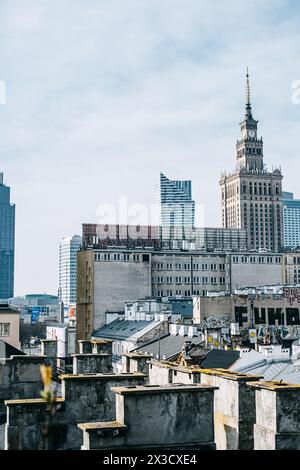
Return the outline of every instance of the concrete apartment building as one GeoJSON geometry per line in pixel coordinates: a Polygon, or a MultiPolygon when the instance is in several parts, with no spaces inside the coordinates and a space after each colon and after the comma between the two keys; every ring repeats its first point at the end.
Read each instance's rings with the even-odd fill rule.
{"type": "Polygon", "coordinates": [[[6,303],[0,301],[0,340],[4,341],[15,348],[19,349],[20,345],[19,336],[19,316],[20,318],[19,312],[13,309],[6,303]]]}
{"type": "Polygon", "coordinates": [[[267,171],[263,159],[263,140],[257,136],[257,121],[253,118],[250,97],[249,77],[247,72],[246,112],[244,120],[240,123],[241,133],[241,139],[236,142],[236,167],[234,172],[230,174],[224,173],[221,177],[220,183],[222,199],[222,223],[224,228],[238,228],[247,230],[249,243],[253,249],[264,249],[276,252],[281,252],[283,245],[283,214],[282,191],[282,175],[280,169],[275,169],[271,172],[267,171]]]}
{"type": "Polygon", "coordinates": [[[297,251],[285,252],[284,254],[283,265],[283,280],[284,284],[290,285],[293,284],[300,284],[300,252],[299,250],[297,251]]]}
{"type": "Polygon", "coordinates": [[[135,251],[101,250],[86,249],[78,252],[77,298],[77,339],[88,339],[94,330],[98,329],[105,324],[105,316],[106,312],[117,312],[123,310],[125,302],[142,298],[146,298],[151,296],[151,263],[150,261],[151,253],[135,251]]]}
{"type": "Polygon", "coordinates": [[[267,284],[282,284],[282,255],[275,253],[207,253],[200,253],[196,251],[177,251],[173,250],[159,251],[152,251],[138,248],[129,250],[114,247],[105,249],[91,248],[82,249],[78,253],[77,317],[77,339],[89,339],[93,331],[98,329],[104,325],[107,312],[123,312],[125,302],[151,297],[158,298],[171,297],[188,298],[194,295],[205,295],[209,292],[221,292],[234,293],[236,288],[247,287],[256,287],[267,284]]]}
{"type": "Polygon", "coordinates": [[[291,326],[300,324],[300,287],[278,287],[271,292],[272,288],[260,289],[245,289],[240,292],[235,294],[204,296],[195,296],[193,299],[193,320],[194,324],[199,324],[203,322],[205,318],[212,316],[216,318],[228,316],[233,322],[237,322],[242,328],[248,328],[252,323],[256,326],[263,325],[274,325],[291,326]]]}

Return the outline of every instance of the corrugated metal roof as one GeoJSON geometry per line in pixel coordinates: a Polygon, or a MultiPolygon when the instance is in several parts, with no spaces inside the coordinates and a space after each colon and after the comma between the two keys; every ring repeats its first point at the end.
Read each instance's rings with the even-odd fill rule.
{"type": "MultiPolygon", "coordinates": [[[[231,370],[256,375],[262,375],[265,381],[273,381],[273,380],[286,382],[293,384],[300,384],[300,372],[292,360],[286,361],[267,362],[267,360],[265,359],[259,363],[254,363],[247,366],[244,362],[244,368],[239,367],[241,358],[230,368],[231,370]]],[[[248,359],[250,362],[250,355],[248,359]]]]}
{"type": "Polygon", "coordinates": [[[232,367],[231,369],[235,371],[238,371],[243,372],[244,368],[248,368],[249,367],[254,365],[252,364],[260,364],[264,362],[264,358],[261,353],[258,352],[252,349],[248,352],[243,354],[236,362],[232,367]]]}
{"type": "Polygon", "coordinates": [[[289,367],[285,370],[278,376],[278,380],[283,380],[284,382],[296,384],[300,384],[300,370],[295,370],[295,368],[293,365],[289,365],[289,367]]]}

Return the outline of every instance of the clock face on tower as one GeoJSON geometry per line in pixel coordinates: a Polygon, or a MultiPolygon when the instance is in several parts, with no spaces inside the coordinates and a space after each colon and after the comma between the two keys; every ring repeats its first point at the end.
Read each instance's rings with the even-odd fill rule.
{"type": "Polygon", "coordinates": [[[249,130],[248,134],[250,138],[254,138],[255,136],[255,131],[253,130],[249,130]]]}

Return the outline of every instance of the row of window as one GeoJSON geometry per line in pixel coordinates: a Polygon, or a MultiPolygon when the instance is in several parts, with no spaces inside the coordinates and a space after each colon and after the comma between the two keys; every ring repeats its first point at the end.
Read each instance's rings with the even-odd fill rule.
{"type": "Polygon", "coordinates": [[[281,257],[277,256],[273,257],[274,256],[233,256],[232,261],[233,259],[233,263],[244,263],[263,264],[281,264],[281,257]]]}
{"type": "MultiPolygon", "coordinates": [[[[144,261],[149,261],[150,258],[148,254],[110,253],[94,253],[94,261],[144,261]]],[[[243,256],[232,256],[233,263],[245,263],[268,264],[281,264],[281,257],[277,256],[252,256],[247,255],[243,256]]],[[[153,270],[164,271],[183,271],[181,270],[191,271],[191,263],[169,263],[153,262],[153,270]]],[[[225,263],[193,263],[192,267],[194,271],[225,271],[226,269],[225,263]]]]}
{"type": "MultiPolygon", "coordinates": [[[[191,263],[164,263],[154,262],[153,265],[153,269],[160,270],[172,271],[173,270],[186,270],[190,271],[191,269],[191,263]]],[[[225,265],[223,262],[222,264],[212,263],[211,264],[205,263],[200,264],[198,263],[193,263],[193,270],[196,271],[203,270],[201,271],[206,271],[210,269],[211,271],[215,271],[219,270],[221,271],[225,271],[225,265]]]]}
{"type": "MultiPolygon", "coordinates": [[[[179,276],[173,277],[155,276],[157,277],[152,277],[152,283],[155,284],[165,284],[163,283],[170,284],[191,284],[191,277],[189,276],[179,276]]],[[[202,277],[196,276],[197,277],[193,277],[193,283],[196,284],[206,284],[204,285],[211,284],[215,285],[222,284],[226,284],[226,278],[224,277],[219,277],[219,278],[215,276],[211,277],[206,276],[202,277]]]]}
{"type": "Polygon", "coordinates": [[[163,297],[171,297],[176,296],[191,297],[191,295],[205,295],[207,291],[196,290],[190,291],[192,290],[183,290],[179,289],[175,290],[171,290],[165,289],[167,290],[153,290],[152,294],[153,296],[158,298],[163,297]]]}
{"type": "Polygon", "coordinates": [[[132,253],[134,254],[124,253],[95,253],[94,256],[94,260],[97,261],[127,261],[140,262],[138,261],[148,262],[150,258],[149,254],[140,254],[132,253]]]}

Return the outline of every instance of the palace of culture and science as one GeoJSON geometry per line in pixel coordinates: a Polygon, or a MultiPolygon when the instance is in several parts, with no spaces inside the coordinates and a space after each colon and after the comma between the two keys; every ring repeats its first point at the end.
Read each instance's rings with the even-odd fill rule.
{"type": "Polygon", "coordinates": [[[263,161],[263,139],[258,137],[257,130],[258,121],[253,118],[250,95],[249,75],[247,71],[245,119],[240,123],[241,133],[241,139],[236,142],[236,168],[232,174],[222,174],[220,182],[222,197],[222,224],[224,228],[245,229],[247,232],[249,245],[255,250],[264,249],[269,251],[278,252],[282,250],[283,234],[282,174],[280,169],[275,169],[270,173],[266,168],[263,161]]]}

